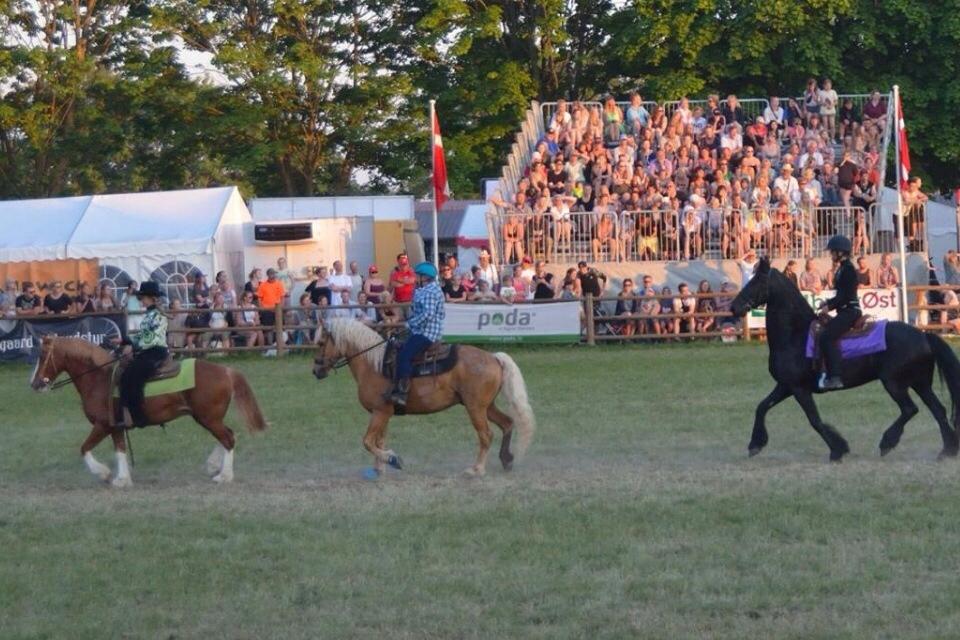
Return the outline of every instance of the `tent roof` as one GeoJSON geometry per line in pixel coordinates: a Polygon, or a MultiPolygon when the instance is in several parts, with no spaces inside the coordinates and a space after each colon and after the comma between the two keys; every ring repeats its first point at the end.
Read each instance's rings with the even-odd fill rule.
{"type": "Polygon", "coordinates": [[[0,224],[3,230],[0,234],[0,262],[23,262],[64,259],[66,255],[66,245],[81,219],[90,201],[92,196],[8,201],[0,201],[0,224]]]}
{"type": "Polygon", "coordinates": [[[107,258],[149,255],[177,255],[202,254],[211,251],[213,238],[229,206],[244,205],[235,186],[218,188],[140,193],[102,195],[94,196],[67,245],[67,256],[71,258],[107,258]]]}

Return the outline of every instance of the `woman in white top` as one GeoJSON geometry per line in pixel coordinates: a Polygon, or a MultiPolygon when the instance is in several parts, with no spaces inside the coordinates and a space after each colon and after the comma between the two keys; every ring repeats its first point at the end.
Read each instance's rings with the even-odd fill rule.
{"type": "Polygon", "coordinates": [[[262,330],[246,329],[244,328],[259,326],[260,320],[256,305],[254,302],[254,294],[250,291],[244,291],[240,305],[241,310],[236,319],[236,325],[242,332],[242,336],[246,338],[247,342],[246,346],[251,347],[264,344],[264,336],[262,330]]]}
{"type": "Polygon", "coordinates": [[[838,98],[837,92],[832,87],[832,81],[824,78],[823,87],[819,94],[820,113],[824,129],[828,132],[831,141],[836,138],[836,114],[838,98]]]}
{"type": "Polygon", "coordinates": [[[675,111],[675,115],[677,115],[682,126],[685,127],[692,124],[693,120],[693,115],[689,105],[689,101],[687,97],[682,97],[675,111]]]}
{"type": "MultiPolygon", "coordinates": [[[[211,329],[227,329],[228,325],[225,308],[225,297],[222,292],[218,291],[213,294],[213,301],[209,325],[211,329]]],[[[208,343],[209,347],[213,348],[215,343],[219,343],[220,348],[230,349],[231,345],[230,335],[229,331],[217,331],[211,333],[208,343]]]]}

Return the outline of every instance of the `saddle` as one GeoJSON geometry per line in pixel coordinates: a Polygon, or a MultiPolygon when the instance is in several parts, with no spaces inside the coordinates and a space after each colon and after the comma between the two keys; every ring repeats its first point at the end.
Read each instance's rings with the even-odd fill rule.
{"type": "MultiPolygon", "coordinates": [[[[173,358],[172,354],[168,354],[167,358],[158,366],[154,373],[145,382],[149,382],[168,379],[176,377],[180,374],[181,368],[181,362],[173,358]]],[[[120,377],[130,361],[128,358],[122,358],[117,365],[114,376],[114,383],[119,384],[120,377]]]]}
{"type": "MultiPolygon", "coordinates": [[[[434,343],[413,360],[413,377],[420,377],[441,375],[453,369],[457,362],[458,354],[458,345],[439,342],[434,343]]],[[[404,343],[390,339],[387,344],[382,367],[382,374],[391,380],[395,377],[398,354],[404,343]]]]}
{"type": "MultiPolygon", "coordinates": [[[[821,352],[819,338],[830,318],[827,314],[820,314],[812,324],[811,329],[813,337],[814,352],[813,361],[817,371],[823,373],[826,369],[825,356],[821,352]]],[[[863,314],[854,323],[851,328],[840,337],[840,340],[859,337],[868,334],[873,331],[876,320],[874,316],[863,314]]]]}

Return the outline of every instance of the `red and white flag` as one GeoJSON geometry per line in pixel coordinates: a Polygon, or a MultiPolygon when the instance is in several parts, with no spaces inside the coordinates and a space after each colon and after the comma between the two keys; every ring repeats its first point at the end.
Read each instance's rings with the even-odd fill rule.
{"type": "Polygon", "coordinates": [[[442,208],[443,204],[449,199],[450,193],[448,184],[446,167],[443,147],[438,118],[435,111],[433,117],[432,130],[433,180],[434,200],[438,211],[442,208]]]}
{"type": "Polygon", "coordinates": [[[903,191],[907,188],[911,166],[910,162],[906,128],[905,127],[902,106],[902,101],[898,93],[898,100],[896,117],[899,146],[899,172],[900,186],[903,191]]]}

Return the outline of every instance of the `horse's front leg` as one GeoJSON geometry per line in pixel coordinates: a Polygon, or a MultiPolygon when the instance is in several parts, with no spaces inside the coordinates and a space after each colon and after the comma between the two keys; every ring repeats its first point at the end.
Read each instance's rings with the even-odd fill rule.
{"type": "Polygon", "coordinates": [[[390,411],[376,410],[371,413],[367,431],[363,439],[364,447],[375,457],[375,468],[378,472],[382,472],[384,462],[397,469],[402,469],[402,459],[394,451],[383,448],[385,441],[387,425],[391,415],[390,411]]]}
{"type": "Polygon", "coordinates": [[[792,394],[788,386],[782,383],[778,383],[769,395],[759,403],[756,409],[754,424],[750,442],[748,446],[748,452],[751,457],[759,454],[768,442],[768,434],[765,423],[766,413],[792,394]]]}
{"type": "Polygon", "coordinates": [[[123,430],[113,429],[110,434],[112,438],[114,446],[117,466],[112,485],[120,488],[133,486],[128,462],[123,430]]]}
{"type": "Polygon", "coordinates": [[[806,415],[812,427],[823,439],[830,449],[830,461],[839,462],[849,451],[849,446],[846,440],[832,427],[822,421],[811,393],[808,389],[802,388],[794,390],[793,394],[806,415]]]}
{"type": "Polygon", "coordinates": [[[108,430],[104,426],[97,424],[93,424],[91,431],[87,438],[81,446],[81,452],[86,466],[91,473],[99,478],[101,481],[106,482],[110,479],[111,472],[109,467],[99,462],[94,456],[92,451],[108,434],[108,430]]]}

